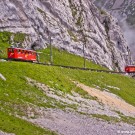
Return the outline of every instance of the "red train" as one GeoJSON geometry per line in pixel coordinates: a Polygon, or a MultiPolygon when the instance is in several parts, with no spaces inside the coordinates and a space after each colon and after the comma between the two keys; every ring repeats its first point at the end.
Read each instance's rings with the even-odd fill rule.
{"type": "Polygon", "coordinates": [[[125,67],[125,72],[130,73],[135,73],[135,65],[130,65],[125,67]]]}
{"type": "Polygon", "coordinates": [[[8,58],[9,59],[19,60],[26,61],[37,61],[37,55],[36,51],[23,49],[21,48],[7,48],[8,58]]]}

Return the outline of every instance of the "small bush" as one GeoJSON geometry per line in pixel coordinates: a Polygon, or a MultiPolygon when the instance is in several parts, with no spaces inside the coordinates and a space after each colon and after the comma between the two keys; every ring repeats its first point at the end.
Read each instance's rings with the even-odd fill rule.
{"type": "Polygon", "coordinates": [[[16,33],[14,36],[14,42],[19,43],[23,43],[24,39],[25,41],[26,34],[22,33],[16,33]]]}

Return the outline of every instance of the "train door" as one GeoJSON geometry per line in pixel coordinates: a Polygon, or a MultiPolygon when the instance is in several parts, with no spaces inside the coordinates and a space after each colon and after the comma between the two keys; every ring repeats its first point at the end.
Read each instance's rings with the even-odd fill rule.
{"type": "Polygon", "coordinates": [[[9,48],[7,49],[8,55],[8,59],[14,59],[15,57],[15,49],[13,48],[9,48]]]}

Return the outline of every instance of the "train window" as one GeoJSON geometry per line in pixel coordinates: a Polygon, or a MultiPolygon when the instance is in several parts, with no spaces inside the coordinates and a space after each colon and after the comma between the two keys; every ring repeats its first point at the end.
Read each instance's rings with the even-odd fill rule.
{"type": "Polygon", "coordinates": [[[21,52],[20,48],[19,50],[17,50],[18,53],[22,53],[21,52]]]}
{"type": "Polygon", "coordinates": [[[13,53],[14,51],[15,50],[10,48],[8,51],[13,53]]]}

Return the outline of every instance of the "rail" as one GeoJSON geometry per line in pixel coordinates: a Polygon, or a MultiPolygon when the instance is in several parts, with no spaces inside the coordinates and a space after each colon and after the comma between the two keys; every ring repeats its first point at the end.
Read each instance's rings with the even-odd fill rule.
{"type": "Polygon", "coordinates": [[[101,70],[90,68],[84,68],[71,66],[57,65],[53,64],[49,64],[38,62],[34,62],[37,64],[49,66],[60,67],[70,69],[74,69],[81,70],[90,71],[99,72],[103,72],[115,74],[126,74],[126,72],[119,72],[107,70],[101,70]]]}

